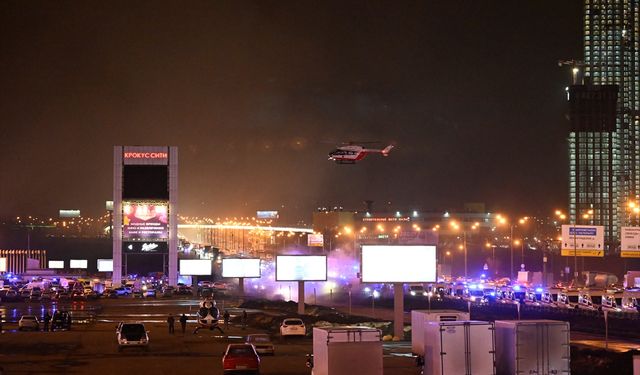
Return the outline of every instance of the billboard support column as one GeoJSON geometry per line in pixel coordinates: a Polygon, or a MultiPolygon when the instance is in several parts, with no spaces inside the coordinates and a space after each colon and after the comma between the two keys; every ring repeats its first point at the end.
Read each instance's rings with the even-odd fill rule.
{"type": "Polygon", "coordinates": [[[112,276],[112,285],[116,287],[120,286],[122,279],[122,195],[123,147],[121,146],[114,146],[114,165],[113,188],[113,223],[111,233],[113,241],[112,244],[113,271],[112,276]]]}
{"type": "Polygon", "coordinates": [[[404,334],[404,292],[403,283],[394,283],[394,336],[399,337],[402,341],[404,334]]]}
{"type": "Polygon", "coordinates": [[[238,291],[240,296],[244,297],[244,279],[243,277],[239,277],[238,280],[239,288],[238,286],[238,291]]]}
{"type": "Polygon", "coordinates": [[[169,236],[168,242],[169,250],[169,268],[168,272],[169,280],[169,285],[173,286],[177,286],[178,278],[178,238],[177,234],[178,208],[178,148],[174,146],[169,147],[169,182],[169,236]]]}
{"type": "Polygon", "coordinates": [[[298,281],[298,314],[300,315],[304,315],[305,313],[305,302],[304,300],[305,296],[304,285],[304,281],[298,281]]]}

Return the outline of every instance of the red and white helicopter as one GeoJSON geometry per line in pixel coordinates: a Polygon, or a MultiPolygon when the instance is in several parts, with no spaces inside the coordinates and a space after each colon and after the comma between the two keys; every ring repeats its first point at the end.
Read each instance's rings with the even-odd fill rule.
{"type": "MultiPolygon", "coordinates": [[[[394,147],[393,145],[389,145],[383,149],[370,149],[360,145],[354,144],[354,142],[350,142],[337,148],[328,154],[328,160],[333,161],[339,164],[354,164],[358,161],[363,159],[368,153],[381,153],[385,158],[394,147]]],[[[378,142],[361,142],[364,143],[380,143],[378,142]]]]}

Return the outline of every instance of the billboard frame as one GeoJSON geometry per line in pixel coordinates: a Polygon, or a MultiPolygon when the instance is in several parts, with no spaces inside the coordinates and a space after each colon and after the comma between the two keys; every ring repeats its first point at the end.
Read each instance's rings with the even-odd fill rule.
{"type": "Polygon", "coordinates": [[[179,259],[178,265],[179,275],[182,276],[193,276],[197,277],[202,276],[209,276],[213,275],[213,260],[209,259],[179,259]],[[180,266],[183,261],[209,261],[210,265],[210,270],[209,274],[186,274],[182,273],[182,267],[180,266]]]}
{"type": "Polygon", "coordinates": [[[359,277],[361,283],[372,284],[384,283],[385,284],[393,284],[397,283],[408,284],[431,283],[436,283],[438,279],[438,249],[437,245],[433,244],[428,245],[422,244],[408,244],[404,245],[392,244],[360,244],[360,279],[359,277]],[[365,246],[376,247],[419,247],[434,247],[435,263],[435,273],[433,281],[363,281],[364,273],[363,255],[363,251],[365,246]]]}
{"type": "Polygon", "coordinates": [[[82,269],[87,270],[88,268],[88,259],[69,259],[69,269],[78,270],[78,269],[82,269]],[[85,267],[72,267],[72,262],[74,261],[84,261],[85,263],[85,267]]]}
{"type": "Polygon", "coordinates": [[[220,266],[221,268],[221,277],[224,278],[261,278],[262,276],[262,260],[261,258],[250,258],[234,257],[230,257],[228,258],[222,258],[222,262],[220,266]],[[257,259],[259,262],[259,276],[225,276],[224,273],[224,261],[228,259],[233,260],[255,260],[257,259]]]}
{"type": "Polygon", "coordinates": [[[96,258],[96,266],[97,272],[113,272],[113,259],[102,258],[98,258],[97,260],[96,258]],[[111,265],[112,265],[111,271],[101,271],[99,266],[101,261],[111,261],[111,265]]]}
{"type": "Polygon", "coordinates": [[[328,255],[299,254],[289,255],[287,254],[280,254],[275,256],[275,281],[278,282],[324,282],[328,281],[328,255]],[[278,257],[282,256],[289,257],[325,257],[325,279],[315,279],[295,280],[297,279],[289,280],[282,280],[278,278],[278,257]]]}

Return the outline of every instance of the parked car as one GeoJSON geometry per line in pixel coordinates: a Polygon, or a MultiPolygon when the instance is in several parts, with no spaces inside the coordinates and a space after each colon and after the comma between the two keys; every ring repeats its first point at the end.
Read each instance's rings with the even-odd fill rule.
{"type": "Polygon", "coordinates": [[[52,330],[59,330],[70,329],[70,325],[71,317],[70,313],[66,311],[56,311],[53,315],[51,325],[52,330]]]}
{"type": "Polygon", "coordinates": [[[273,344],[268,334],[248,334],[247,338],[245,343],[253,345],[256,351],[260,355],[274,355],[275,353],[273,344]]]}
{"type": "Polygon", "coordinates": [[[162,291],[162,297],[172,297],[174,294],[175,289],[171,286],[166,286],[162,291]]]}
{"type": "Polygon", "coordinates": [[[52,292],[48,291],[44,291],[41,296],[41,300],[51,300],[52,298],[52,292]]]}
{"type": "Polygon", "coordinates": [[[578,297],[578,307],[579,309],[590,310],[594,311],[598,309],[597,308],[593,303],[591,297],[588,293],[580,293],[578,297]]]}
{"type": "Polygon", "coordinates": [[[214,290],[226,290],[227,288],[227,284],[224,282],[217,281],[213,283],[212,286],[214,290]]]}
{"type": "Polygon", "coordinates": [[[427,296],[427,292],[422,284],[410,284],[408,288],[409,294],[412,296],[418,296],[420,297],[427,296]]]}
{"type": "Polygon", "coordinates": [[[538,301],[537,296],[535,292],[530,290],[525,293],[525,297],[524,304],[528,306],[540,306],[542,305],[540,301],[538,301]]]}
{"type": "Polygon", "coordinates": [[[622,308],[618,306],[615,296],[612,294],[608,294],[603,296],[602,295],[601,304],[601,310],[604,311],[618,312],[622,312],[622,308]]]}
{"type": "Polygon", "coordinates": [[[19,331],[28,330],[32,330],[37,331],[40,329],[39,325],[39,321],[37,317],[33,315],[23,315],[20,319],[19,321],[18,328],[19,331]]]}
{"type": "Polygon", "coordinates": [[[144,297],[147,298],[156,298],[156,294],[157,294],[155,289],[149,288],[144,293],[144,297]]]}
{"type": "Polygon", "coordinates": [[[568,295],[565,293],[558,293],[556,302],[556,306],[561,308],[565,308],[572,309],[576,307],[572,304],[571,305],[568,295]]]}
{"type": "Polygon", "coordinates": [[[118,287],[120,288],[115,288],[114,290],[118,296],[126,296],[130,294],[130,289],[128,289],[124,287],[118,287]]]}
{"type": "Polygon", "coordinates": [[[121,351],[125,348],[134,347],[145,348],[143,349],[148,350],[149,344],[148,330],[147,332],[143,323],[126,323],[122,322],[117,326],[116,335],[118,346],[118,350],[121,351]]]}
{"type": "Polygon", "coordinates": [[[304,323],[301,319],[297,318],[285,318],[281,324],[280,329],[280,333],[282,337],[291,336],[302,336],[306,335],[306,328],[304,323]]]}
{"type": "Polygon", "coordinates": [[[253,345],[249,344],[229,344],[226,350],[223,354],[222,362],[224,375],[252,373],[255,374],[260,374],[260,359],[253,345]]]}

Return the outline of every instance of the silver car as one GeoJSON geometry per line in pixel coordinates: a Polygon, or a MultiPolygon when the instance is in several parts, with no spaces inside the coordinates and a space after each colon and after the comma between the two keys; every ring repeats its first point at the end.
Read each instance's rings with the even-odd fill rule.
{"type": "Polygon", "coordinates": [[[139,347],[148,350],[149,342],[148,332],[142,323],[128,323],[120,322],[117,327],[116,334],[118,346],[118,350],[122,351],[123,348],[134,347],[139,347]]]}

